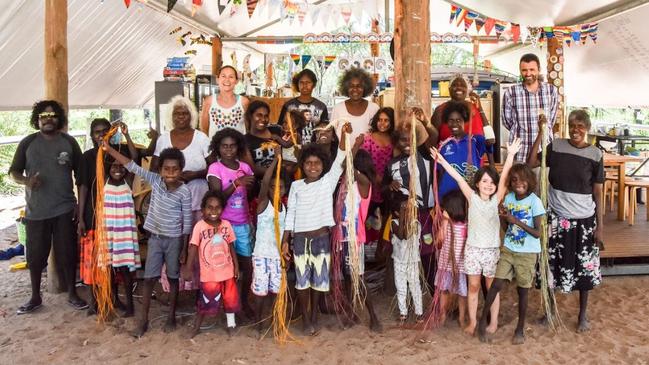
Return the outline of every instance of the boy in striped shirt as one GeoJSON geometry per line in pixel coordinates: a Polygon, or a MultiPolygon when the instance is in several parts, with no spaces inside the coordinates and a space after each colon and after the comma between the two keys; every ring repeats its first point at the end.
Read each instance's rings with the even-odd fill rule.
{"type": "Polygon", "coordinates": [[[181,176],[185,161],[183,154],[178,148],[168,148],[162,151],[159,157],[160,169],[160,174],[145,170],[130,159],[111,148],[109,144],[105,143],[101,147],[131,172],[140,176],[151,185],[152,190],[150,204],[143,228],[151,234],[148,243],[147,258],[145,268],[143,292],[143,310],[137,327],[132,334],[136,337],[140,337],[148,330],[148,315],[153,288],[156,282],[160,277],[163,264],[165,264],[170,285],[170,308],[167,320],[163,328],[164,332],[172,332],[176,326],[175,312],[178,293],[178,283],[180,263],[184,262],[186,257],[188,238],[192,231],[192,218],[191,195],[190,191],[181,180],[181,176]]]}

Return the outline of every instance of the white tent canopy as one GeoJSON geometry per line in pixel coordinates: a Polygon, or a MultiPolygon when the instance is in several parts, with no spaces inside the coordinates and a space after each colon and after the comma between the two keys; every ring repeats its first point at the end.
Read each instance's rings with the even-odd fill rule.
{"type": "MultiPolygon", "coordinates": [[[[132,1],[131,9],[126,9],[122,0],[68,0],[69,103],[72,108],[96,107],[115,108],[138,107],[152,102],[154,81],[162,79],[162,71],[167,57],[182,55],[190,47],[182,47],[168,31],[178,26],[195,34],[219,34],[223,37],[256,36],[284,36],[331,31],[345,24],[340,13],[344,9],[353,9],[352,28],[363,33],[369,32],[369,17],[385,17],[383,0],[310,0],[303,24],[282,19],[278,0],[260,0],[254,15],[249,19],[245,4],[231,15],[230,6],[220,15],[215,1],[206,1],[193,18],[191,14],[191,1],[179,0],[172,13],[166,14],[166,0],[132,1]],[[318,7],[321,16],[315,17],[318,7]]],[[[649,16],[648,1],[591,0],[587,1],[561,0],[497,1],[461,0],[455,4],[494,18],[531,26],[570,25],[599,20],[599,36],[596,44],[565,47],[565,82],[567,103],[571,105],[632,106],[648,106],[649,102],[641,91],[649,82],[649,38],[643,23],[649,16]]],[[[4,0],[0,17],[0,110],[27,109],[44,95],[43,60],[44,3],[40,1],[4,0]]],[[[545,50],[526,46],[504,43],[480,46],[480,56],[490,59],[496,67],[512,73],[518,74],[518,59],[522,53],[535,52],[544,60],[545,50]]],[[[261,63],[264,53],[287,53],[293,45],[274,45],[251,43],[224,42],[224,62],[228,63],[230,54],[235,50],[239,60],[250,53],[253,68],[261,63]]],[[[431,0],[431,31],[461,33],[464,29],[449,23],[449,1],[431,0]]],[[[209,46],[191,47],[199,52],[191,61],[198,67],[211,63],[209,46]]]]}

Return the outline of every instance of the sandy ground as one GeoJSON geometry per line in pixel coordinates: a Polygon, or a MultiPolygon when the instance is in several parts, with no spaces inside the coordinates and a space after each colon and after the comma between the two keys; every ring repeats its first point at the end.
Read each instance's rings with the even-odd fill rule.
{"type": "MultiPolygon", "coordinates": [[[[19,262],[22,257],[0,263],[0,364],[40,364],[87,363],[118,364],[136,363],[147,364],[271,364],[275,363],[292,364],[410,364],[414,363],[511,364],[582,363],[605,364],[649,364],[649,291],[649,276],[606,277],[603,285],[591,294],[590,316],[592,331],[585,334],[575,334],[578,299],[577,295],[561,295],[557,298],[566,329],[557,334],[533,322],[540,313],[539,291],[532,291],[526,331],[527,343],[521,346],[512,346],[510,341],[517,319],[516,294],[511,286],[504,291],[499,330],[495,335],[493,344],[481,344],[477,339],[464,336],[456,323],[447,323],[446,327],[432,333],[425,342],[420,341],[421,331],[401,329],[396,326],[392,298],[383,297],[378,300],[379,315],[384,325],[384,333],[376,334],[369,331],[367,321],[348,330],[342,330],[334,316],[321,315],[322,330],[317,337],[299,336],[300,322],[294,323],[292,327],[300,342],[279,346],[270,338],[257,340],[255,331],[250,327],[241,326],[234,337],[228,338],[224,330],[224,319],[211,320],[217,325],[199,334],[194,340],[184,339],[183,335],[192,319],[193,304],[190,297],[184,297],[181,304],[178,330],[170,334],[163,333],[161,329],[166,308],[163,296],[152,304],[152,329],[141,340],[131,338],[127,332],[135,326],[134,319],[117,318],[106,324],[98,324],[83,311],[75,311],[67,305],[65,295],[44,294],[44,306],[32,315],[17,316],[15,312],[18,306],[28,299],[29,279],[27,271],[9,272],[9,263],[19,262]]],[[[15,235],[11,228],[0,233],[0,250],[12,245],[15,235]]]]}

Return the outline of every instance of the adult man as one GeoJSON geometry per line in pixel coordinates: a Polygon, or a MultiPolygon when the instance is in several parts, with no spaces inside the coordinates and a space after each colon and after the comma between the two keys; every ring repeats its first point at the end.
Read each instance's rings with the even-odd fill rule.
{"type": "Polygon", "coordinates": [[[77,211],[76,200],[73,189],[72,172],[77,176],[82,151],[75,139],[61,130],[67,123],[66,113],[58,102],[51,100],[44,100],[34,104],[31,117],[31,125],[39,131],[26,137],[20,142],[13,159],[9,172],[13,180],[25,186],[26,212],[26,231],[27,235],[26,252],[27,262],[30,272],[32,294],[30,300],[18,309],[18,314],[29,313],[41,307],[42,301],[40,292],[41,274],[46,265],[51,246],[53,246],[55,259],[64,276],[68,292],[68,303],[76,309],[87,309],[87,303],[79,298],[75,290],[76,268],[78,258],[75,223],[77,211]]]}
{"type": "Polygon", "coordinates": [[[539,114],[543,113],[547,119],[548,133],[550,140],[552,139],[552,128],[556,120],[558,105],[558,94],[556,86],[539,81],[540,60],[533,54],[524,54],[519,61],[520,71],[523,82],[515,85],[507,90],[504,95],[502,115],[502,125],[509,130],[509,143],[513,142],[514,138],[519,137],[522,143],[521,149],[515,158],[517,162],[525,163],[531,151],[534,142],[539,132],[538,127],[539,114]]]}

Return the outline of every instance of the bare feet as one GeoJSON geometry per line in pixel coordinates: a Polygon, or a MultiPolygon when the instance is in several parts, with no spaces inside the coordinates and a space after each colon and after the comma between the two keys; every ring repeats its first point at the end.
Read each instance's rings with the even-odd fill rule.
{"type": "Polygon", "coordinates": [[[131,332],[131,335],[134,337],[139,338],[141,337],[147,332],[148,328],[148,321],[143,321],[145,322],[139,322],[138,325],[135,330],[131,332]]]}
{"type": "Polygon", "coordinates": [[[226,327],[226,331],[229,337],[233,337],[235,334],[236,327],[226,327]]]}
{"type": "Polygon", "coordinates": [[[370,330],[373,332],[377,333],[381,333],[383,332],[383,328],[381,324],[378,319],[375,319],[370,321],[370,330]]]}
{"type": "Polygon", "coordinates": [[[590,325],[588,320],[587,317],[584,317],[579,319],[577,330],[577,333],[581,333],[588,332],[590,329],[590,325]]]}
{"type": "Polygon", "coordinates": [[[476,323],[472,323],[470,322],[464,329],[464,333],[468,335],[473,336],[475,333],[476,328],[477,324],[476,323]]]}
{"type": "Polygon", "coordinates": [[[424,317],[422,313],[421,315],[417,315],[416,318],[416,323],[419,324],[423,324],[424,322],[424,317]]]}
{"type": "Polygon", "coordinates": [[[486,328],[487,333],[492,334],[494,334],[497,330],[497,323],[490,323],[486,328]]]}
{"type": "Polygon", "coordinates": [[[400,326],[401,326],[405,325],[406,319],[407,321],[407,316],[405,315],[400,315],[398,321],[400,326]]]}
{"type": "Polygon", "coordinates": [[[463,317],[459,317],[458,320],[458,324],[460,328],[465,328],[467,326],[466,319],[463,317]]]}
{"type": "Polygon", "coordinates": [[[524,344],[525,340],[524,331],[522,330],[516,330],[512,339],[512,344],[515,345],[519,345],[524,344]]]}
{"type": "Polygon", "coordinates": [[[200,333],[200,327],[194,326],[192,326],[186,334],[186,338],[188,339],[192,339],[193,338],[200,333]]]}
{"type": "Polygon", "coordinates": [[[490,343],[491,339],[488,332],[488,328],[485,321],[481,320],[479,323],[477,330],[479,340],[484,343],[490,343]]]}
{"type": "Polygon", "coordinates": [[[125,318],[129,318],[134,316],[134,312],[133,308],[129,308],[131,309],[126,309],[122,317],[125,318]]]}
{"type": "Polygon", "coordinates": [[[176,328],[176,322],[175,317],[172,317],[168,318],[164,326],[163,327],[163,332],[168,333],[173,332],[176,328]]]}

